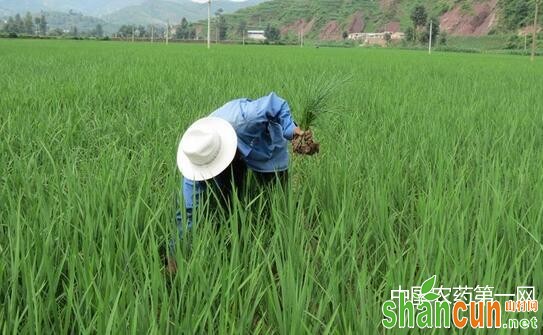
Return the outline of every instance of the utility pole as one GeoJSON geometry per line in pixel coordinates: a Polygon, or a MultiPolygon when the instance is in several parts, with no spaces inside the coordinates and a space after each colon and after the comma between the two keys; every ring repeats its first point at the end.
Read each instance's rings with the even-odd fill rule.
{"type": "Polygon", "coordinates": [[[132,42],[136,41],[135,40],[135,27],[133,24],[132,29],[132,42]]]}
{"type": "Polygon", "coordinates": [[[431,54],[433,31],[433,20],[430,20],[430,24],[429,41],[429,54],[431,54]]]}
{"type": "Polygon", "coordinates": [[[534,22],[532,42],[532,46],[531,61],[533,62],[535,58],[536,45],[537,37],[537,28],[538,16],[538,12],[540,0],[536,0],[535,3],[535,15],[534,22]]]}
{"type": "Polygon", "coordinates": [[[211,45],[210,39],[212,37],[210,36],[211,34],[210,28],[211,22],[211,0],[208,0],[208,19],[207,36],[207,45],[209,50],[211,45]]]}
{"type": "Polygon", "coordinates": [[[154,25],[152,25],[151,28],[151,43],[155,42],[154,41],[154,25]]]}

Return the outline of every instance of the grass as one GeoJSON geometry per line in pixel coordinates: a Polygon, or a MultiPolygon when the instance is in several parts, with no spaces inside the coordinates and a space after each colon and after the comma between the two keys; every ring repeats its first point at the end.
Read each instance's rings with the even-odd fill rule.
{"type": "MultiPolygon", "coordinates": [[[[75,333],[90,334],[146,333],[413,334],[418,332],[398,329],[386,333],[381,326],[381,306],[394,288],[418,285],[434,274],[443,286],[491,285],[497,293],[510,293],[519,285],[535,285],[539,301],[542,297],[543,189],[541,111],[539,94],[543,88],[541,59],[532,64],[524,57],[496,55],[470,55],[391,50],[218,46],[209,51],[202,46],[56,41],[0,40],[0,315],[0,333],[75,333]],[[177,251],[179,271],[171,281],[165,279],[158,249],[175,235],[173,194],[179,190],[180,176],[174,164],[178,138],[190,123],[235,97],[258,97],[274,91],[289,100],[295,116],[299,117],[307,80],[324,76],[353,76],[330,100],[330,106],[340,106],[341,114],[324,114],[316,127],[322,151],[317,157],[292,158],[290,191],[264,194],[251,203],[238,203],[234,212],[226,218],[198,212],[198,226],[177,251]]],[[[463,331],[467,334],[511,334],[509,329],[463,331]]],[[[450,334],[449,330],[434,330],[431,334],[450,334]]]]}

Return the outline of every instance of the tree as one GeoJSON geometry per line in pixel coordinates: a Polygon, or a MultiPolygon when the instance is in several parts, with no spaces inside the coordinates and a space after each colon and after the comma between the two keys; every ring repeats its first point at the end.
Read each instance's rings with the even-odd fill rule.
{"type": "Polygon", "coordinates": [[[279,40],[280,38],[280,33],[279,29],[268,24],[265,30],[264,34],[266,38],[269,42],[275,42],[279,40]]]}
{"type": "Polygon", "coordinates": [[[216,29],[218,40],[226,40],[227,30],[228,29],[226,19],[223,14],[223,10],[224,9],[220,8],[215,12],[216,18],[216,29]]]}
{"type": "Polygon", "coordinates": [[[388,32],[387,31],[384,35],[385,43],[386,41],[387,46],[390,44],[392,37],[390,33],[388,32]]]}
{"type": "Polygon", "coordinates": [[[414,8],[412,12],[410,17],[413,23],[415,29],[425,26],[427,22],[427,15],[428,17],[426,10],[424,6],[419,5],[414,8]]]}
{"type": "Polygon", "coordinates": [[[40,17],[36,17],[35,16],[34,21],[36,28],[36,34],[41,34],[40,28],[41,26],[41,19],[40,17]]]}
{"type": "Polygon", "coordinates": [[[135,27],[135,29],[134,33],[136,37],[145,37],[147,33],[145,27],[142,25],[138,25],[140,26],[135,27]]]}
{"type": "Polygon", "coordinates": [[[148,36],[154,35],[154,39],[161,38],[159,37],[165,36],[165,31],[166,27],[164,26],[159,26],[161,25],[156,26],[152,25],[153,26],[147,27],[148,36]]]}
{"type": "Polygon", "coordinates": [[[59,28],[56,28],[49,31],[49,36],[62,36],[64,34],[63,30],[59,28]]]}
{"type": "Polygon", "coordinates": [[[430,25],[432,28],[432,46],[434,46],[438,40],[438,39],[440,32],[439,25],[439,21],[435,18],[433,18],[427,23],[426,28],[422,35],[420,37],[420,42],[423,43],[427,43],[429,42],[430,32],[430,25]],[[431,22],[432,24],[429,23],[431,22]]]}
{"type": "Polygon", "coordinates": [[[405,31],[405,40],[413,42],[415,39],[415,32],[413,27],[408,27],[405,31]]]}
{"type": "Polygon", "coordinates": [[[14,23],[14,32],[18,34],[24,33],[25,31],[24,23],[22,19],[20,14],[17,13],[15,16],[14,23]]]}
{"type": "Polygon", "coordinates": [[[243,20],[242,19],[239,23],[237,31],[238,35],[239,34],[243,41],[245,40],[245,35],[247,28],[247,22],[243,20]]]}
{"type": "Polygon", "coordinates": [[[5,25],[4,26],[4,31],[9,34],[16,34],[15,29],[15,23],[13,17],[10,16],[7,21],[5,25]]]}
{"type": "Polygon", "coordinates": [[[441,32],[440,31],[439,45],[443,45],[443,46],[447,44],[447,35],[445,31],[441,32]]]}
{"type": "Polygon", "coordinates": [[[39,30],[41,35],[46,35],[47,33],[47,22],[46,18],[44,14],[42,14],[39,20],[39,30]]]}
{"type": "Polygon", "coordinates": [[[94,35],[99,38],[102,38],[104,34],[103,28],[101,24],[97,24],[94,31],[94,35]]]}
{"type": "Polygon", "coordinates": [[[33,35],[35,32],[33,18],[30,12],[27,12],[25,17],[24,20],[24,32],[29,35],[33,35]]]}
{"type": "Polygon", "coordinates": [[[221,15],[219,19],[219,40],[226,40],[228,27],[226,22],[226,18],[225,17],[221,15]]]}
{"type": "Polygon", "coordinates": [[[70,36],[74,37],[78,37],[78,30],[77,26],[72,26],[72,28],[70,30],[70,36]]]}
{"type": "Polygon", "coordinates": [[[538,18],[539,6],[541,1],[539,0],[535,0],[535,5],[534,22],[532,40],[532,46],[531,59],[532,63],[534,61],[537,43],[537,36],[538,22],[538,18]]]}
{"type": "Polygon", "coordinates": [[[412,21],[414,30],[413,40],[416,41],[418,36],[417,32],[420,27],[424,27],[426,25],[427,21],[427,13],[425,7],[421,5],[415,7],[411,13],[410,17],[412,21]]]}
{"type": "Polygon", "coordinates": [[[181,21],[181,24],[176,27],[175,33],[175,37],[178,39],[182,39],[184,40],[189,38],[190,36],[190,26],[186,18],[184,16],[181,21]]]}
{"type": "Polygon", "coordinates": [[[515,30],[521,27],[524,27],[532,23],[533,14],[535,7],[535,0],[518,0],[514,1],[508,0],[499,0],[499,5],[501,9],[502,14],[500,18],[500,25],[506,30],[515,30]]]}
{"type": "Polygon", "coordinates": [[[119,28],[118,35],[121,37],[125,37],[123,38],[129,37],[133,36],[132,35],[133,30],[135,29],[133,25],[123,25],[119,28]]]}

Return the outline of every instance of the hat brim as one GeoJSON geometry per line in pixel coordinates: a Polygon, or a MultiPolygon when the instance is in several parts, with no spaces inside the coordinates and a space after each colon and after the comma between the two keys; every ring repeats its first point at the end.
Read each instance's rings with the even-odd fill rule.
{"type": "Polygon", "coordinates": [[[217,155],[213,161],[205,165],[196,165],[192,163],[182,150],[183,137],[180,142],[177,153],[177,164],[178,168],[184,177],[190,180],[197,181],[204,181],[215,177],[225,170],[233,160],[235,156],[237,148],[237,136],[235,131],[231,124],[225,120],[217,117],[208,117],[196,121],[189,129],[195,126],[213,129],[219,135],[220,139],[221,147],[217,155]]]}

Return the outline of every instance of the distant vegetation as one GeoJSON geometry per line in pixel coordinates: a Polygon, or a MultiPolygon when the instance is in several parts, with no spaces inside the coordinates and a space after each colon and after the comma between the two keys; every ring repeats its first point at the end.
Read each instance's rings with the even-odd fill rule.
{"type": "MultiPolygon", "coordinates": [[[[499,4],[502,10],[502,14],[500,18],[500,29],[503,31],[508,31],[515,30],[522,27],[533,24],[535,5],[535,0],[499,0],[499,4]]],[[[540,17],[543,18],[542,10],[540,10],[540,17]]]]}
{"type": "MultiPolygon", "coordinates": [[[[458,15],[474,15],[478,6],[490,2],[475,0],[421,0],[417,2],[402,0],[375,1],[371,0],[332,1],[326,0],[273,0],[269,1],[251,0],[242,4],[257,4],[232,13],[228,13],[243,5],[226,1],[213,1],[211,37],[214,41],[245,41],[247,29],[265,30],[268,43],[298,43],[300,30],[303,26],[304,39],[325,45],[352,46],[346,39],[351,32],[376,32],[388,30],[391,25],[407,34],[403,46],[414,47],[428,43],[430,32],[430,22],[432,22],[433,43],[443,47],[450,37],[439,25],[441,15],[456,11],[458,15]],[[327,37],[325,33],[327,29],[331,31],[327,37]]],[[[164,37],[169,24],[169,38],[183,40],[206,39],[207,20],[194,21],[207,14],[207,4],[161,1],[153,1],[123,8],[100,19],[72,11],[67,13],[55,12],[44,12],[34,16],[32,24],[25,23],[26,16],[21,14],[6,18],[4,24],[0,23],[0,31],[5,35],[36,35],[89,37],[113,36],[123,38],[137,38],[164,37]],[[45,23],[38,24],[34,17],[45,23]]],[[[469,49],[480,41],[479,49],[486,50],[505,49],[518,50],[531,43],[531,36],[517,36],[519,29],[533,24],[534,0],[498,0],[496,9],[497,21],[485,34],[502,36],[498,38],[473,37],[453,38],[451,46],[458,42],[462,45],[457,47],[469,49]]]]}
{"type": "Polygon", "coordinates": [[[109,25],[103,20],[93,17],[88,16],[72,11],[71,11],[67,13],[57,12],[46,12],[45,15],[49,22],[51,29],[56,29],[69,30],[75,27],[82,33],[92,33],[96,28],[99,24],[104,30],[109,25]]]}
{"type": "MultiPolygon", "coordinates": [[[[424,7],[428,18],[435,18],[436,22],[445,13],[459,7],[462,13],[473,13],[476,5],[480,4],[481,0],[423,0],[419,1],[401,0],[378,1],[372,0],[355,0],[338,2],[323,0],[272,0],[255,6],[242,9],[233,14],[226,15],[226,19],[231,29],[231,37],[235,36],[235,28],[241,22],[245,22],[249,27],[263,29],[269,25],[285,30],[294,29],[293,24],[302,22],[306,24],[311,21],[310,30],[305,37],[312,39],[319,39],[319,33],[331,22],[338,25],[341,35],[350,30],[354,14],[357,13],[361,16],[363,31],[368,32],[383,31],[390,22],[398,23],[401,31],[405,31],[412,27],[412,14],[416,6],[424,7]]],[[[499,0],[497,6],[498,24],[492,29],[491,33],[510,33],[533,23],[534,0],[499,0]]],[[[285,37],[289,34],[284,32],[285,37]]]]}
{"type": "Polygon", "coordinates": [[[20,14],[17,14],[13,17],[9,17],[6,21],[2,27],[2,32],[13,35],[23,34],[30,35],[43,35],[47,34],[48,23],[46,17],[43,15],[33,18],[30,12],[27,12],[23,18],[20,14]]]}
{"type": "Polygon", "coordinates": [[[21,35],[26,36],[59,36],[88,37],[90,36],[99,37],[105,36],[104,21],[91,17],[85,16],[79,13],[71,12],[67,13],[55,12],[44,12],[33,16],[29,11],[23,16],[19,14],[8,17],[3,25],[0,25],[0,31],[12,37],[21,35]]]}
{"type": "MultiPolygon", "coordinates": [[[[169,23],[180,22],[183,17],[187,20],[193,22],[207,17],[207,3],[198,3],[190,1],[171,1],[154,0],[144,2],[140,4],[126,7],[105,16],[104,20],[113,25],[118,26],[125,24],[148,25],[160,25],[165,26],[169,23]]],[[[224,13],[231,13],[242,8],[255,5],[263,1],[261,0],[250,0],[243,2],[236,2],[221,0],[212,0],[212,14],[221,8],[224,13]]]]}
{"type": "MultiPolygon", "coordinates": [[[[123,25],[149,27],[153,25],[157,29],[165,29],[167,24],[173,25],[180,24],[183,17],[190,23],[207,16],[207,4],[197,3],[186,0],[152,1],[146,1],[140,4],[128,6],[130,2],[118,0],[107,4],[102,0],[98,0],[95,7],[90,3],[78,7],[74,2],[74,7],[80,9],[63,12],[59,10],[47,10],[39,11],[36,3],[24,5],[20,4],[14,5],[22,17],[28,9],[34,16],[44,15],[49,23],[49,31],[56,34],[60,31],[66,32],[77,30],[80,35],[91,35],[98,24],[102,26],[105,35],[111,35],[116,34],[123,25]],[[97,14],[97,8],[111,8],[117,9],[112,12],[104,12],[100,18],[87,15],[88,11],[82,12],[81,10],[86,9],[97,14]]],[[[241,8],[257,4],[264,0],[250,0],[243,2],[235,2],[223,0],[213,0],[212,5],[213,12],[221,9],[223,13],[231,13],[241,8]]],[[[70,8],[66,2],[49,0],[47,8],[70,8]]],[[[3,10],[2,0],[0,0],[0,29],[3,25],[3,20],[7,21],[10,14],[8,10],[3,10]]],[[[11,12],[13,20],[17,12],[11,12]]]]}

